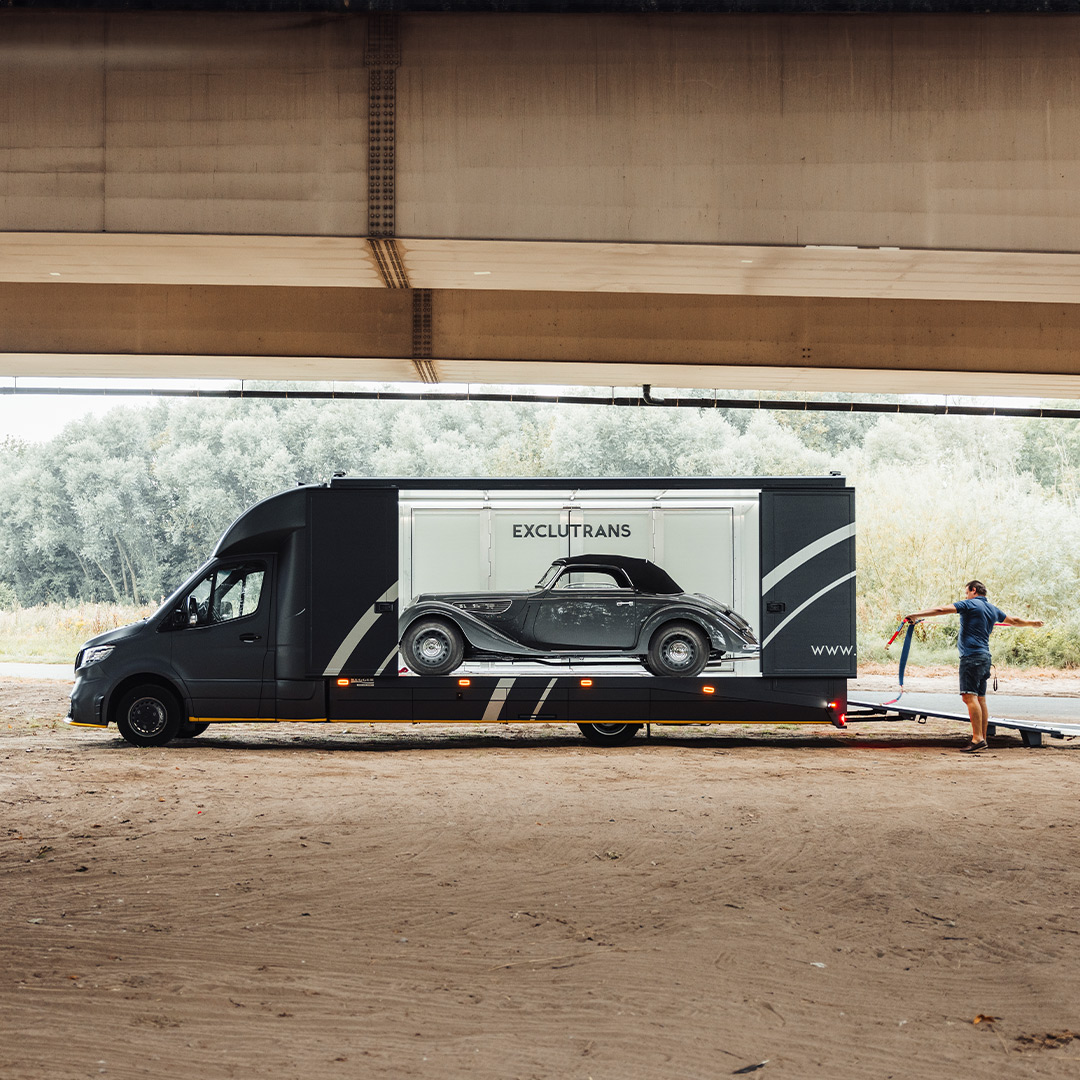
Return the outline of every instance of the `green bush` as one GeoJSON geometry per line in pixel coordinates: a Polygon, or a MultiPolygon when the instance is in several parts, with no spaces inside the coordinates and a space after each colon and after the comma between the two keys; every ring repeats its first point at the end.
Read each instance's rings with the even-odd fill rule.
{"type": "Polygon", "coordinates": [[[1014,666],[1024,667],[1035,666],[1071,669],[1080,666],[1080,641],[1070,628],[1044,628],[1035,630],[1025,629],[994,633],[991,643],[995,661],[1014,666]]]}

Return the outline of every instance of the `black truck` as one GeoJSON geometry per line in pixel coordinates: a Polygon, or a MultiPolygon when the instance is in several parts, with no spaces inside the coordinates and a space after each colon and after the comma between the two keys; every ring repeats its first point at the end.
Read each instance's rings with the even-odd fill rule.
{"type": "Polygon", "coordinates": [[[78,653],[69,723],[104,728],[113,722],[127,741],[146,747],[197,735],[213,723],[269,721],[490,723],[575,722],[590,742],[625,743],[645,724],[792,722],[845,724],[847,679],[856,674],[854,492],[840,476],[688,479],[334,479],[327,485],[295,487],[254,505],[228,527],[209,560],[144,621],[93,637],[78,653]]]}

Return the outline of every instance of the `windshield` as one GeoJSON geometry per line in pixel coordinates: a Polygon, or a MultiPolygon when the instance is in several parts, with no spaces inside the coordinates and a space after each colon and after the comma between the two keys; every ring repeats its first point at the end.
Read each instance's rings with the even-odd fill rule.
{"type": "Polygon", "coordinates": [[[543,589],[549,587],[562,568],[559,564],[553,564],[544,574],[535,587],[538,589],[543,589]]]}

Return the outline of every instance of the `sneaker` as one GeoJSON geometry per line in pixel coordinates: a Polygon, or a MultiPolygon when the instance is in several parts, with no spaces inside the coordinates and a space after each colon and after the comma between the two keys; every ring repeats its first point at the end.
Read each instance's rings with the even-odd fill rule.
{"type": "Polygon", "coordinates": [[[985,740],[977,742],[972,742],[960,748],[961,752],[972,753],[988,748],[988,744],[985,740]]]}

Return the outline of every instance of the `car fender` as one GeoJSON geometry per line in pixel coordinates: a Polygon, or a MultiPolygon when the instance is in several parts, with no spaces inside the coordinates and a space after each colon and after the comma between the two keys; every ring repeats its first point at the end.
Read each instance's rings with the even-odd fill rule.
{"type": "Polygon", "coordinates": [[[695,625],[706,635],[712,651],[728,650],[728,639],[715,618],[702,612],[690,604],[674,604],[654,614],[642,625],[633,653],[647,654],[652,636],[661,626],[673,622],[687,622],[695,625]]]}
{"type": "Polygon", "coordinates": [[[432,617],[442,618],[454,624],[461,632],[469,646],[476,651],[518,656],[534,655],[534,651],[495,630],[473,615],[445,602],[434,600],[412,605],[403,612],[399,620],[399,643],[411,625],[420,619],[432,617]]]}
{"type": "Polygon", "coordinates": [[[713,652],[737,652],[743,649],[742,636],[734,625],[714,611],[703,610],[695,604],[683,603],[672,605],[654,613],[642,626],[634,651],[646,654],[653,636],[667,622],[691,622],[705,635],[713,652]]]}

